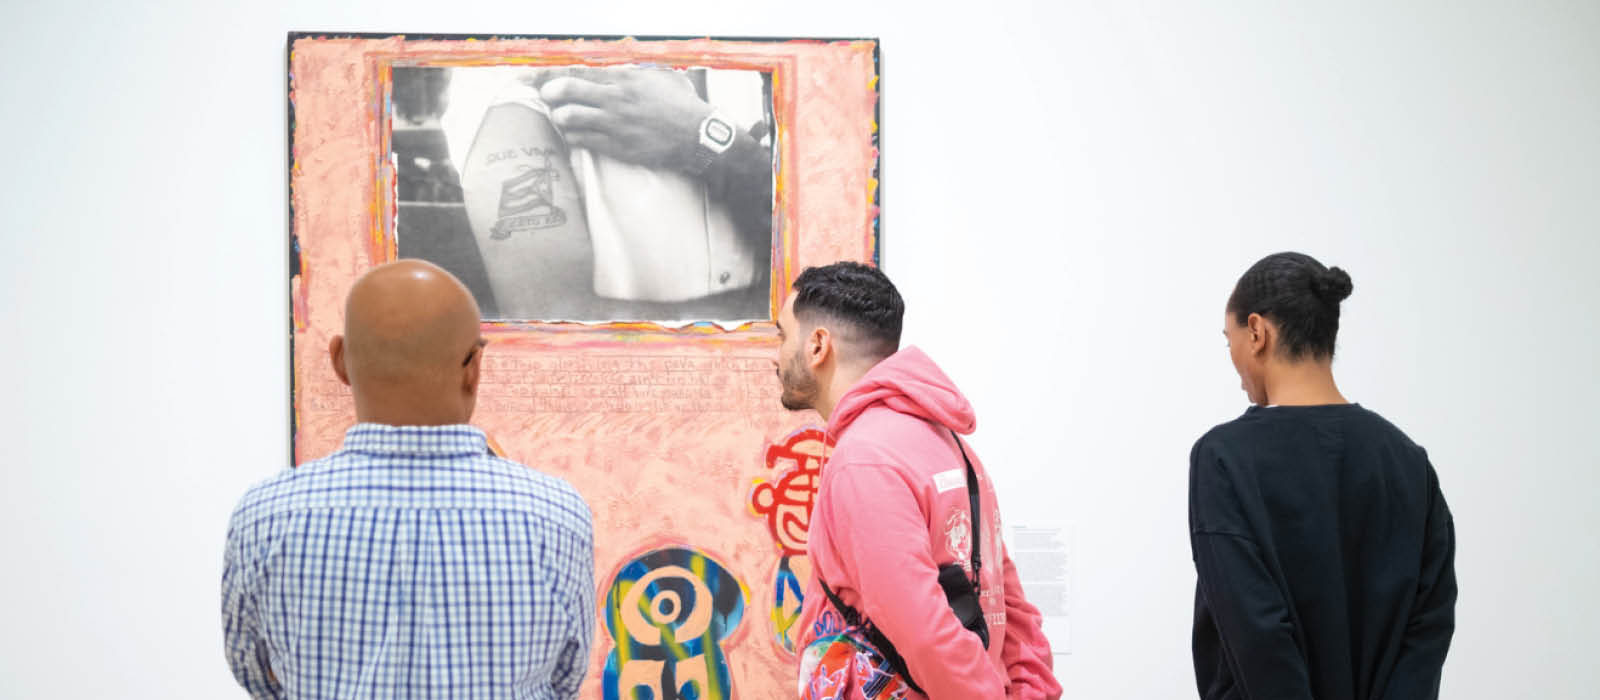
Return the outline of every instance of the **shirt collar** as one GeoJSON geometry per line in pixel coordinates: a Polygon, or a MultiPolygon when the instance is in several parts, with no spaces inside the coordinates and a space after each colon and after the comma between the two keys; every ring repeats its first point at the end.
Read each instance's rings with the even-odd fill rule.
{"type": "Polygon", "coordinates": [[[477,428],[466,424],[427,426],[399,426],[371,423],[360,423],[347,430],[342,449],[357,452],[383,454],[470,455],[490,453],[485,434],[477,428]]]}

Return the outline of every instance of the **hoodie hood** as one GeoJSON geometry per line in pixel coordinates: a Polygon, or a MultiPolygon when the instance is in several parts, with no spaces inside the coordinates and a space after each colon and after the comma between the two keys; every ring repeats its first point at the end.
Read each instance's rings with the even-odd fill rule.
{"type": "Polygon", "coordinates": [[[953,383],[927,355],[916,347],[906,347],[878,363],[841,397],[828,423],[827,433],[835,439],[866,410],[880,404],[892,410],[925,419],[964,435],[975,431],[975,415],[970,404],[953,383]]]}

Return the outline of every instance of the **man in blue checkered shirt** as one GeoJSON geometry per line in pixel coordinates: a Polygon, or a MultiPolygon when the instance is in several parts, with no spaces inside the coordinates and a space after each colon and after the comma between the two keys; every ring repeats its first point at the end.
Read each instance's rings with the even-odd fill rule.
{"type": "Polygon", "coordinates": [[[335,372],[352,388],[359,424],[349,429],[340,450],[323,459],[290,469],[250,489],[236,508],[229,527],[222,585],[222,613],[228,661],[238,682],[255,698],[576,698],[586,673],[596,618],[591,513],[579,494],[566,482],[491,455],[484,433],[466,424],[473,412],[484,346],[477,307],[462,283],[432,264],[407,260],[377,267],[355,283],[347,302],[344,335],[333,339],[330,349],[335,372]]]}

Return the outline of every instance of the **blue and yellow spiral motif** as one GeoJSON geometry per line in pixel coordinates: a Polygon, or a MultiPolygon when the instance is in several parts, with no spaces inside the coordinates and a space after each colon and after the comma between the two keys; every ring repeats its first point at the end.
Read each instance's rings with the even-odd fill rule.
{"type": "Polygon", "coordinates": [[[603,677],[604,700],[729,700],[734,697],[726,656],[720,644],[736,630],[742,619],[749,591],[724,566],[703,553],[679,546],[649,551],[633,559],[618,572],[605,599],[605,626],[616,644],[607,659],[603,677]]]}

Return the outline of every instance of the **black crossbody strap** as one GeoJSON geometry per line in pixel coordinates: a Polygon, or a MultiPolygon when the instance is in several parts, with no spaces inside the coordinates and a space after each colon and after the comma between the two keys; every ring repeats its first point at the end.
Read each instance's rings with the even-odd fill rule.
{"type": "Polygon", "coordinates": [[[979,484],[975,470],[958,434],[951,430],[952,434],[965,463],[972,522],[972,531],[971,564],[974,588],[978,588],[978,583],[980,579],[981,561],[980,550],[981,514],[979,484]]]}
{"type": "Polygon", "coordinates": [[[837,595],[819,575],[818,580],[821,585],[826,596],[835,608],[839,611],[847,625],[859,627],[862,623],[860,613],[852,607],[846,605],[839,599],[837,595]]]}
{"type": "MultiPolygon", "coordinates": [[[[888,638],[869,621],[864,620],[860,612],[852,607],[845,605],[823,578],[819,569],[816,575],[827,598],[849,626],[861,628],[871,642],[910,687],[920,693],[924,692],[911,676],[908,666],[888,638]]],[[[976,472],[959,436],[952,430],[952,434],[961,453],[965,464],[972,523],[971,542],[971,580],[974,596],[979,595],[979,573],[981,569],[981,513],[979,484],[976,472]]],[[[986,633],[980,630],[986,648],[989,644],[986,633]]]]}
{"type": "MultiPolygon", "coordinates": [[[[978,480],[975,470],[958,434],[952,430],[951,433],[964,460],[971,513],[972,542],[971,555],[972,578],[975,590],[979,587],[981,565],[981,501],[978,480]]],[[[842,603],[835,592],[821,579],[819,571],[818,579],[826,596],[834,606],[844,617],[847,624],[858,626],[861,622],[861,616],[855,609],[842,603]]]]}

